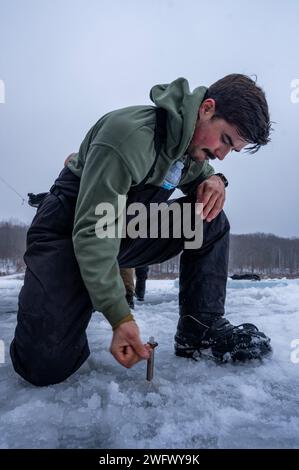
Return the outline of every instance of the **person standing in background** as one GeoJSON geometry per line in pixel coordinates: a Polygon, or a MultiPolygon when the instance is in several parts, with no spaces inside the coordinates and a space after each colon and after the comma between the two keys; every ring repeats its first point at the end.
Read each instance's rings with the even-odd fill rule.
{"type": "Polygon", "coordinates": [[[145,265],[145,266],[135,268],[135,272],[136,282],[134,289],[134,268],[120,268],[120,274],[122,278],[126,291],[126,299],[130,307],[130,308],[134,309],[135,305],[134,304],[134,293],[138,301],[144,301],[145,292],[146,286],[146,281],[148,276],[149,266],[145,265]]]}

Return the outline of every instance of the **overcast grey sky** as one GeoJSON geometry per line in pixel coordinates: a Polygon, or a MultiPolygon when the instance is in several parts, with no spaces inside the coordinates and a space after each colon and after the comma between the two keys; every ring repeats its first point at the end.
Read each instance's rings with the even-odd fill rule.
{"type": "MultiPolygon", "coordinates": [[[[232,153],[224,162],[217,162],[214,167],[225,174],[230,181],[225,209],[230,219],[233,233],[246,233],[260,231],[285,236],[299,236],[298,206],[299,154],[298,150],[299,120],[299,103],[291,101],[291,81],[299,78],[299,2],[295,0],[215,0],[211,1],[191,0],[0,0],[0,79],[5,86],[5,103],[1,103],[1,85],[0,90],[0,148],[1,164],[0,175],[13,185],[23,194],[48,190],[62,167],[64,158],[71,152],[76,150],[87,131],[100,116],[110,110],[134,104],[149,104],[149,90],[155,83],[167,83],[181,76],[187,78],[192,89],[200,85],[208,85],[225,75],[234,72],[257,75],[259,84],[265,89],[270,107],[272,120],[276,122],[272,142],[253,156],[232,153]]],[[[22,204],[20,199],[0,181],[0,219],[15,217],[29,222],[34,214],[35,210],[22,204]]]]}

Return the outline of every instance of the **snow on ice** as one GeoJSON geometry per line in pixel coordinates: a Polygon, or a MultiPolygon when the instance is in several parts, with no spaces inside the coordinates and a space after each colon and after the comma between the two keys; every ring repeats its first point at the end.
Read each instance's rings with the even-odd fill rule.
{"type": "Polygon", "coordinates": [[[120,366],[109,353],[111,328],[102,315],[95,313],[88,328],[91,356],[78,372],[63,383],[39,389],[27,383],[14,373],[9,356],[9,344],[12,338],[16,321],[17,297],[22,284],[22,276],[8,276],[0,278],[0,338],[2,346],[2,362],[0,356],[0,391],[1,403],[0,426],[0,448],[189,448],[299,448],[299,346],[295,339],[299,339],[299,280],[228,281],[227,315],[232,323],[253,322],[272,338],[273,356],[260,363],[218,365],[207,359],[196,362],[173,355],[173,341],[178,315],[178,281],[148,281],[148,291],[145,304],[136,304],[135,314],[145,343],[150,335],[159,342],[155,359],[155,375],[153,383],[147,383],[145,361],[128,370],[120,366]]]}

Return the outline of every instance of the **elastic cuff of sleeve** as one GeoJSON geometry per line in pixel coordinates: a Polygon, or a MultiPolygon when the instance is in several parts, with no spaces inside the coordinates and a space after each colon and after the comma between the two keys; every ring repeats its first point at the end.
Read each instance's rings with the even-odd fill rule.
{"type": "Polygon", "coordinates": [[[112,327],[113,327],[118,323],[121,321],[131,313],[129,307],[128,303],[125,297],[120,297],[120,299],[116,302],[112,304],[107,308],[105,309],[99,309],[104,315],[112,327]]]}
{"type": "Polygon", "coordinates": [[[122,324],[126,322],[132,321],[136,321],[134,319],[134,317],[131,313],[129,314],[121,320],[112,326],[113,332],[116,329],[122,324]]]}

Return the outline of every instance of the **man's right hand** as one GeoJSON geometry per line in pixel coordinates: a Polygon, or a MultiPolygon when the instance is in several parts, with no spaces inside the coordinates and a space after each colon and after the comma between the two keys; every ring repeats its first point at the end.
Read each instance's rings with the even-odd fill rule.
{"type": "Polygon", "coordinates": [[[139,334],[139,329],[135,321],[129,321],[124,323],[123,323],[113,332],[113,336],[110,348],[110,352],[118,362],[122,365],[127,368],[131,367],[138,362],[143,359],[147,360],[150,355],[150,346],[142,344],[139,334]]]}

